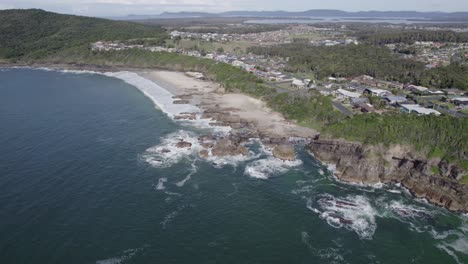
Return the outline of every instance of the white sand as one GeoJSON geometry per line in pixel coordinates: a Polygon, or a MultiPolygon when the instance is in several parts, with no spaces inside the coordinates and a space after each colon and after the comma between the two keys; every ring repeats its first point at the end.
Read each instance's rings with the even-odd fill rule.
{"type": "Polygon", "coordinates": [[[229,109],[231,115],[236,115],[243,119],[255,124],[258,131],[269,137],[300,137],[304,138],[313,137],[318,133],[314,130],[299,126],[287,120],[279,113],[273,111],[262,101],[243,94],[233,93],[223,93],[223,89],[216,83],[192,78],[181,72],[159,71],[148,71],[137,73],[141,76],[156,83],[176,95],[193,95],[193,99],[191,99],[191,103],[199,105],[202,110],[215,109],[229,109]]]}

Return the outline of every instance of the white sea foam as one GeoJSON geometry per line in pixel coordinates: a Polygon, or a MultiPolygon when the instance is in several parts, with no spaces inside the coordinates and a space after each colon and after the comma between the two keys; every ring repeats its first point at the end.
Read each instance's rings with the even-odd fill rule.
{"type": "MultiPolygon", "coordinates": [[[[160,168],[168,168],[178,163],[184,159],[191,160],[192,162],[197,159],[201,159],[199,152],[205,149],[200,143],[196,134],[185,130],[180,130],[161,138],[161,143],[158,145],[150,148],[146,150],[142,157],[146,162],[155,167],[160,168]],[[184,148],[178,148],[176,145],[182,140],[190,143],[192,147],[184,148]]],[[[248,155],[240,155],[220,157],[213,156],[209,150],[209,156],[205,159],[208,161],[215,167],[220,168],[229,165],[234,167],[241,163],[254,159],[259,157],[260,154],[255,154],[254,152],[250,151],[248,155]]]]}
{"type": "Polygon", "coordinates": [[[171,117],[173,117],[183,112],[201,112],[198,108],[192,105],[188,104],[181,104],[179,105],[173,104],[173,94],[163,88],[155,83],[138,75],[138,74],[131,72],[121,71],[123,72],[110,72],[104,73],[104,75],[120,79],[133,86],[137,88],[153,101],[156,106],[171,117]]]}
{"type": "Polygon", "coordinates": [[[154,188],[157,190],[164,190],[165,188],[164,184],[167,182],[167,178],[160,178],[158,181],[158,183],[156,187],[154,188]]]}
{"type": "Polygon", "coordinates": [[[383,207],[391,211],[394,217],[400,220],[409,219],[415,219],[419,220],[422,218],[430,218],[434,216],[435,212],[436,211],[432,211],[420,206],[406,204],[401,201],[394,200],[389,203],[385,203],[387,204],[383,207]]]}
{"type": "Polygon", "coordinates": [[[192,167],[190,173],[182,180],[176,183],[176,186],[179,187],[183,187],[187,181],[189,181],[191,179],[192,175],[196,173],[198,169],[198,167],[194,164],[192,164],[192,167]]]}
{"type": "Polygon", "coordinates": [[[332,172],[332,174],[335,174],[336,172],[336,164],[332,164],[324,163],[325,164],[328,171],[332,172]]]}
{"type": "Polygon", "coordinates": [[[145,95],[162,111],[167,114],[170,118],[174,119],[174,117],[183,113],[196,113],[196,120],[180,120],[179,123],[186,124],[201,128],[209,128],[220,133],[228,133],[231,129],[230,127],[216,126],[211,126],[212,119],[201,119],[201,109],[191,104],[174,104],[173,94],[152,81],[142,77],[136,73],[124,71],[120,72],[108,72],[103,74],[107,76],[120,79],[140,90],[145,95]]]}
{"type": "Polygon", "coordinates": [[[227,156],[221,157],[211,156],[211,155],[206,159],[211,162],[212,166],[216,168],[221,168],[226,166],[230,166],[237,167],[239,164],[247,162],[260,156],[260,154],[255,154],[255,153],[251,151],[250,150],[248,155],[241,155],[227,156]]]}
{"type": "Polygon", "coordinates": [[[267,158],[258,160],[252,162],[246,166],[244,173],[249,176],[254,178],[263,179],[267,179],[273,176],[276,176],[284,173],[294,167],[300,166],[303,162],[301,160],[289,161],[283,161],[279,159],[272,157],[267,158]]]}
{"type": "Polygon", "coordinates": [[[170,167],[179,162],[185,158],[193,158],[202,148],[198,141],[198,139],[194,133],[184,130],[180,130],[173,133],[169,134],[161,139],[161,143],[158,145],[150,148],[146,150],[144,154],[142,155],[143,159],[151,165],[158,168],[165,168],[170,167]],[[189,148],[179,148],[175,145],[182,140],[190,143],[193,145],[189,148]]]}
{"type": "Polygon", "coordinates": [[[442,232],[438,232],[433,229],[429,232],[435,239],[440,241],[436,246],[440,249],[444,251],[451,256],[452,256],[457,263],[467,263],[463,261],[468,259],[468,223],[463,223],[462,226],[456,229],[442,232]],[[461,261],[460,258],[463,258],[461,261]]]}
{"type": "Polygon", "coordinates": [[[160,222],[160,225],[161,223],[163,229],[166,229],[167,225],[173,221],[181,212],[181,211],[185,209],[187,207],[184,205],[182,206],[181,206],[164,217],[163,221],[160,222]]]}
{"type": "Polygon", "coordinates": [[[113,257],[106,259],[96,261],[96,264],[118,264],[127,262],[130,259],[139,252],[144,249],[148,247],[150,245],[146,245],[140,248],[126,250],[121,253],[122,255],[117,257],[113,257]]]}
{"type": "Polygon", "coordinates": [[[373,236],[377,227],[375,217],[377,213],[366,197],[358,195],[354,196],[348,196],[344,198],[338,198],[328,194],[324,194],[317,202],[319,208],[314,208],[311,199],[308,203],[308,208],[313,211],[319,214],[320,218],[324,219],[330,226],[337,228],[342,228],[342,227],[355,232],[363,239],[372,239],[373,236]]]}

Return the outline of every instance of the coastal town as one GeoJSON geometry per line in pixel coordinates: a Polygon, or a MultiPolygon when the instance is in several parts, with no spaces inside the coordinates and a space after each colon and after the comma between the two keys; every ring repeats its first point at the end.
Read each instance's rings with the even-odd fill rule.
{"type": "MultiPolygon", "coordinates": [[[[305,77],[285,71],[289,58],[266,56],[243,52],[229,52],[219,48],[215,50],[200,50],[196,48],[184,48],[173,45],[158,46],[118,42],[108,42],[100,41],[91,44],[91,50],[95,52],[116,50],[141,49],[153,52],[161,52],[176,53],[194,57],[203,58],[233,65],[253,74],[265,81],[265,83],[274,88],[279,92],[288,92],[292,93],[308,91],[315,91],[323,95],[332,97],[334,107],[347,116],[365,113],[380,113],[397,112],[421,115],[439,115],[443,114],[458,117],[468,117],[468,97],[467,92],[457,88],[443,89],[436,89],[405,83],[391,82],[377,79],[367,75],[344,78],[329,77],[320,80],[311,76],[305,77]]],[[[358,41],[354,38],[345,38],[340,30],[338,34],[329,35],[332,29],[307,26],[298,26],[282,30],[258,33],[240,34],[199,33],[175,31],[170,32],[172,41],[177,42],[185,39],[196,40],[208,43],[216,42],[223,43],[230,43],[238,41],[247,41],[260,45],[269,45],[292,42],[291,36],[309,36],[313,34],[322,34],[321,37],[308,40],[310,46],[318,46],[357,45],[358,41]]],[[[468,63],[468,43],[417,42],[411,45],[405,44],[389,44],[385,46],[400,56],[425,63],[427,68],[434,68],[447,65],[454,60],[461,63],[468,63]]]]}

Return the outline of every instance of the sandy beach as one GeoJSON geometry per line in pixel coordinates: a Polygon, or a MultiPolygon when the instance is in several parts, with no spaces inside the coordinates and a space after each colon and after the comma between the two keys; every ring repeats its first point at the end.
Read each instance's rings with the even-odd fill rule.
{"type": "Polygon", "coordinates": [[[319,134],[315,130],[299,126],[287,120],[280,114],[271,110],[265,103],[258,99],[243,94],[233,93],[225,93],[223,88],[215,82],[197,79],[189,76],[185,73],[168,71],[139,71],[139,75],[163,87],[173,94],[178,98],[186,100],[189,104],[195,105],[202,109],[205,117],[215,119],[218,123],[212,125],[229,125],[235,129],[246,127],[254,128],[261,138],[279,139],[282,138],[312,138],[319,134]]]}

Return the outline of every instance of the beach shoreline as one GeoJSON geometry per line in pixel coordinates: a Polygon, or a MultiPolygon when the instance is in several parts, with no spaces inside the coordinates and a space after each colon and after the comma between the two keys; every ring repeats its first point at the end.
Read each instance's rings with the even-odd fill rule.
{"type": "Polygon", "coordinates": [[[257,130],[259,139],[271,139],[274,141],[284,141],[295,138],[300,139],[311,139],[316,137],[320,134],[315,130],[298,125],[282,116],[281,114],[272,110],[262,100],[240,93],[226,93],[221,85],[210,80],[203,80],[192,77],[183,72],[170,71],[162,69],[148,68],[138,67],[140,68],[115,66],[107,66],[76,64],[64,64],[42,63],[28,64],[0,63],[0,68],[44,68],[62,71],[90,71],[103,74],[108,73],[129,72],[137,74],[141,77],[152,82],[163,89],[174,95],[174,101],[181,105],[187,104],[195,106],[201,109],[202,118],[207,119],[211,119],[215,122],[210,122],[214,126],[229,126],[234,129],[239,129],[247,127],[257,130]]]}
{"type": "Polygon", "coordinates": [[[174,121],[209,130],[200,142],[207,147],[205,152],[198,153],[202,156],[229,156],[246,155],[247,151],[243,146],[252,139],[258,139],[277,158],[284,161],[292,161],[297,159],[294,147],[297,142],[306,143],[319,136],[318,132],[312,129],[303,127],[288,120],[279,113],[272,110],[262,100],[240,93],[226,93],[221,85],[205,78],[194,78],[198,73],[186,73],[150,68],[112,67],[104,67],[89,65],[47,64],[17,65],[11,65],[0,64],[0,68],[20,68],[43,69],[62,71],[86,71],[120,79],[135,87],[153,102],[157,108],[163,111],[174,121]]]}

